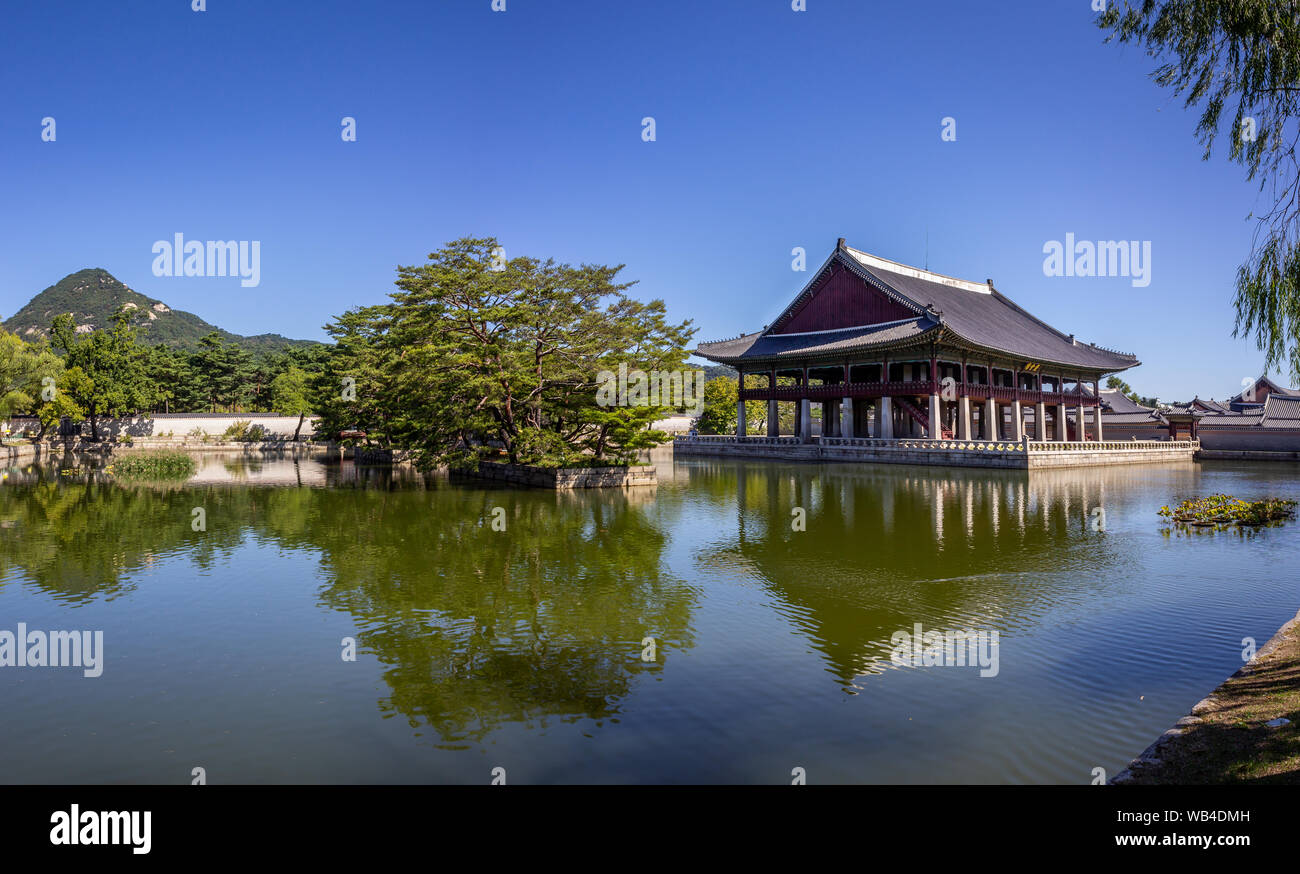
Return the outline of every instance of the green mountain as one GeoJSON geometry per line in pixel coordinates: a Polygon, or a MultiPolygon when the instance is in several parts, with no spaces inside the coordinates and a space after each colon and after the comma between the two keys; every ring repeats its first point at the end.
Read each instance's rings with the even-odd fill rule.
{"type": "Polygon", "coordinates": [[[73,273],[36,295],[21,309],[2,324],[5,329],[29,340],[48,336],[52,319],[60,313],[72,313],[79,327],[88,330],[108,327],[115,312],[122,306],[135,309],[140,340],[145,343],[166,345],[182,349],[194,349],[202,336],[215,331],[225,343],[234,343],[256,354],[283,351],[291,347],[315,345],[315,341],[289,339],[277,334],[242,336],[222,330],[191,313],[171,309],[160,301],[133,291],[103,269],[93,268],[73,273]]]}

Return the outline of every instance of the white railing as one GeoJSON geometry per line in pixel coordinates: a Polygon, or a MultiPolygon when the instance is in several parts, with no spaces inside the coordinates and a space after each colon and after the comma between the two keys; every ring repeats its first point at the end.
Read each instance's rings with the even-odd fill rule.
{"type": "Polygon", "coordinates": [[[987,441],[916,438],[863,438],[819,437],[818,442],[823,446],[832,447],[942,451],[1007,452],[1023,451],[1023,444],[1012,441],[987,441]]]}
{"type": "Polygon", "coordinates": [[[675,437],[674,442],[691,443],[712,443],[753,445],[757,446],[770,445],[798,445],[802,442],[798,436],[785,436],[771,437],[759,435],[748,435],[742,438],[735,435],[683,435],[675,437]]]}
{"type": "Polygon", "coordinates": [[[1111,441],[1067,441],[1063,442],[1045,441],[1029,441],[1028,446],[1029,452],[1096,451],[1156,450],[1183,453],[1190,450],[1194,451],[1200,448],[1200,440],[1164,441],[1121,440],[1111,441]]]}
{"type": "Polygon", "coordinates": [[[1200,440],[1164,441],[1118,440],[1114,441],[1037,441],[1026,438],[1022,441],[995,441],[917,438],[853,438],[816,436],[807,445],[797,436],[746,436],[742,438],[732,435],[677,436],[676,442],[689,443],[736,444],[747,446],[778,446],[815,445],[830,447],[887,450],[956,451],[967,452],[1070,452],[1131,451],[1136,450],[1181,453],[1199,450],[1200,440]]]}

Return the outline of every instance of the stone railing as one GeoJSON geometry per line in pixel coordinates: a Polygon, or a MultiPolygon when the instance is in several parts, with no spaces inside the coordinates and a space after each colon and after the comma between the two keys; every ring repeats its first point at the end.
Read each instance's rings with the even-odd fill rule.
{"type": "Polygon", "coordinates": [[[1024,449],[1023,444],[1012,441],[984,441],[916,438],[897,438],[891,439],[875,438],[818,437],[817,441],[819,445],[828,447],[946,451],[995,452],[1018,452],[1024,449]]]}
{"type": "Polygon", "coordinates": [[[1106,451],[1139,449],[1146,450],[1160,450],[1183,453],[1189,450],[1199,450],[1200,440],[1164,441],[1121,440],[1111,441],[1028,441],[1027,446],[1030,452],[1106,451]]]}
{"type": "Polygon", "coordinates": [[[732,435],[680,435],[674,438],[674,442],[717,443],[742,443],[746,445],[797,445],[801,442],[798,436],[784,436],[772,437],[760,435],[748,435],[742,438],[732,435]]]}
{"type": "Polygon", "coordinates": [[[1027,438],[1021,441],[1004,440],[996,441],[916,438],[855,438],[816,436],[807,444],[803,444],[798,436],[746,436],[742,438],[732,435],[678,436],[675,442],[738,444],[749,446],[772,446],[817,445],[824,447],[980,452],[1081,452],[1151,450],[1181,453],[1201,448],[1199,440],[1165,441],[1118,440],[1112,441],[1038,441],[1027,438]]]}

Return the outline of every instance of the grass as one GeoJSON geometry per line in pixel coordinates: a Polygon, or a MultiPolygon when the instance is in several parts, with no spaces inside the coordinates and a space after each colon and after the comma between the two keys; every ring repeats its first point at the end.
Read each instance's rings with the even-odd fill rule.
{"type": "Polygon", "coordinates": [[[1194,710],[1195,723],[1162,744],[1154,762],[1134,766],[1131,783],[1140,784],[1195,785],[1252,783],[1300,785],[1300,616],[1282,629],[1269,648],[1260,652],[1258,658],[1225,682],[1194,710]],[[1266,724],[1281,717],[1290,720],[1289,724],[1273,727],[1266,724]]]}
{"type": "Polygon", "coordinates": [[[154,480],[187,479],[195,473],[197,468],[195,460],[184,452],[173,450],[157,450],[131,454],[114,461],[107,469],[114,476],[121,479],[154,480]]]}

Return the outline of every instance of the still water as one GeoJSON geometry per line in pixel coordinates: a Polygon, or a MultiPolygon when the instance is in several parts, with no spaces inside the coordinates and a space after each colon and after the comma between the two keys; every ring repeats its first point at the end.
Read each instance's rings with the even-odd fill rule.
{"type": "Polygon", "coordinates": [[[9,469],[0,487],[0,629],[103,630],[103,673],[92,679],[76,668],[0,667],[0,782],[189,783],[196,766],[214,783],[487,783],[503,767],[509,783],[788,783],[801,767],[810,783],[1089,783],[1098,766],[1111,776],[1241,664],[1244,637],[1262,644],[1300,607],[1300,522],[1253,533],[1174,534],[1155,512],[1175,499],[1224,491],[1243,498],[1300,496],[1300,465],[1195,463],[1022,473],[879,466],[793,465],[670,457],[656,455],[660,484],[652,489],[556,494],[307,458],[200,457],[200,474],[184,485],[122,486],[99,474],[59,476],[72,462],[9,469]],[[998,673],[983,677],[978,667],[894,666],[890,637],[917,624],[928,630],[998,631],[998,673]],[[207,530],[195,531],[194,508],[203,508],[207,530]]]}

